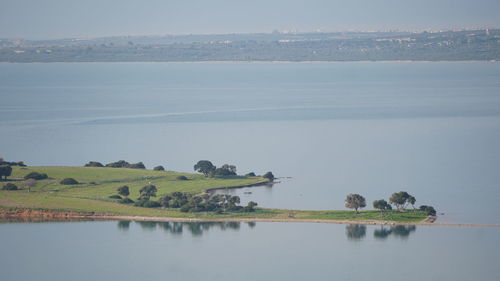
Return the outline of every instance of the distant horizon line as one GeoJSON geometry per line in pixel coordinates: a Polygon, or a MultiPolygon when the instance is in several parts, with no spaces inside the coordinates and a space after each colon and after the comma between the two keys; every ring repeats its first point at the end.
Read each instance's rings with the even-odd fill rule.
{"type": "Polygon", "coordinates": [[[496,30],[500,29],[500,26],[496,27],[474,27],[452,28],[443,28],[409,29],[367,30],[324,30],[320,29],[307,31],[300,31],[296,29],[285,29],[280,30],[276,29],[269,32],[243,32],[213,33],[175,33],[132,35],[131,34],[125,35],[113,35],[91,36],[82,36],[64,37],[50,38],[36,39],[25,37],[0,37],[0,40],[16,40],[39,41],[74,40],[91,40],[103,38],[116,38],[149,37],[161,37],[192,36],[212,36],[237,35],[268,34],[266,35],[277,34],[311,34],[315,33],[319,34],[340,33],[399,33],[403,32],[408,33],[422,33],[426,32],[431,33],[468,31],[487,30],[496,30]]]}

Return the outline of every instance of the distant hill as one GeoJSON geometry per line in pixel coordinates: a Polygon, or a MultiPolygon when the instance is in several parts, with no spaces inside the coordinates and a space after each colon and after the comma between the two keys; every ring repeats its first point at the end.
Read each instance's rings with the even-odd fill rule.
{"type": "Polygon", "coordinates": [[[128,36],[85,39],[74,38],[70,39],[44,40],[0,39],[0,62],[144,62],[153,61],[157,62],[202,61],[320,61],[403,60],[429,61],[500,60],[500,29],[450,31],[413,33],[409,32],[352,32],[330,33],[278,33],[190,35],[148,36],[128,36]]]}

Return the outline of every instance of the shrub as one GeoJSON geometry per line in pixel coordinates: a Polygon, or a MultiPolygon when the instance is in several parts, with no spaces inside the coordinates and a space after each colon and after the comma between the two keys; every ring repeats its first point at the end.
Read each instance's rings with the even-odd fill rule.
{"type": "Polygon", "coordinates": [[[122,197],[118,195],[112,195],[108,197],[111,199],[122,199],[122,197]]]}
{"type": "Polygon", "coordinates": [[[125,185],[120,187],[117,190],[117,192],[118,194],[123,196],[126,197],[130,194],[129,189],[129,187],[125,185]]]}
{"type": "Polygon", "coordinates": [[[186,176],[182,175],[181,176],[177,176],[176,179],[179,180],[188,180],[188,178],[186,176]]]}
{"type": "Polygon", "coordinates": [[[251,172],[245,175],[246,176],[250,177],[254,177],[257,175],[253,172],[251,172]]]}
{"type": "Polygon", "coordinates": [[[126,168],[137,169],[146,169],[145,165],[141,162],[137,162],[139,163],[128,164],[126,167],[126,168]]]}
{"type": "Polygon", "coordinates": [[[18,190],[18,188],[15,184],[11,183],[8,183],[4,185],[2,189],[3,190],[18,190]]]}
{"type": "Polygon", "coordinates": [[[118,202],[125,204],[130,204],[135,202],[131,199],[129,198],[125,198],[121,200],[118,202]]]}
{"type": "Polygon", "coordinates": [[[122,168],[126,167],[131,163],[127,163],[129,162],[123,160],[119,160],[119,161],[106,164],[106,167],[118,168],[122,168]]]}
{"type": "Polygon", "coordinates": [[[267,173],[263,175],[263,177],[269,179],[267,180],[273,181],[275,178],[272,172],[268,171],[270,172],[267,172],[267,173]]]}
{"type": "Polygon", "coordinates": [[[427,214],[427,215],[431,216],[435,216],[436,214],[436,210],[431,206],[423,205],[419,207],[419,209],[426,212],[427,214]]]}
{"type": "Polygon", "coordinates": [[[88,163],[83,166],[85,167],[104,167],[104,165],[102,163],[94,161],[92,161],[88,162],[88,163]]]}
{"type": "Polygon", "coordinates": [[[28,179],[41,180],[46,179],[48,178],[47,174],[35,172],[32,172],[23,177],[25,178],[23,179],[28,179]]]}
{"type": "Polygon", "coordinates": [[[2,177],[3,176],[6,180],[7,178],[7,177],[11,175],[12,171],[12,167],[9,165],[0,165],[0,181],[2,177]]]}
{"type": "Polygon", "coordinates": [[[65,185],[72,185],[79,184],[79,182],[73,178],[66,178],[62,180],[61,179],[60,184],[65,185]]]}
{"type": "Polygon", "coordinates": [[[161,206],[159,202],[155,201],[145,200],[140,200],[135,202],[135,206],[143,207],[148,208],[156,208],[161,206]]]}
{"type": "Polygon", "coordinates": [[[155,167],[154,166],[153,170],[158,171],[165,171],[165,168],[162,166],[160,165],[155,167]]]}

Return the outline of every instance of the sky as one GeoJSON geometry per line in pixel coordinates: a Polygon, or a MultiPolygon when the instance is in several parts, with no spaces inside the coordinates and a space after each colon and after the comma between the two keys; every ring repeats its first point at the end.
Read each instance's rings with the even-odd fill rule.
{"type": "Polygon", "coordinates": [[[423,30],[434,30],[470,28],[500,27],[500,0],[322,0],[140,0],[0,0],[0,38],[53,39],[59,38],[92,37],[123,35],[205,34],[271,32],[275,30],[294,30],[299,32],[324,31],[423,30]]]}

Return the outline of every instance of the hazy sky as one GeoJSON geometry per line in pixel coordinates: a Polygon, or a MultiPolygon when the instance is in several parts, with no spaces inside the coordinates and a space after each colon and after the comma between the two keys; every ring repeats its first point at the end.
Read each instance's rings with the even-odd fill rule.
{"type": "Polygon", "coordinates": [[[5,38],[19,37],[36,39],[47,38],[78,37],[90,37],[114,35],[149,35],[199,33],[230,33],[269,32],[273,30],[296,30],[300,32],[317,30],[330,31],[361,30],[402,30],[443,29],[477,27],[500,27],[500,0],[300,0],[133,0],[0,0],[0,37],[5,38]]]}

